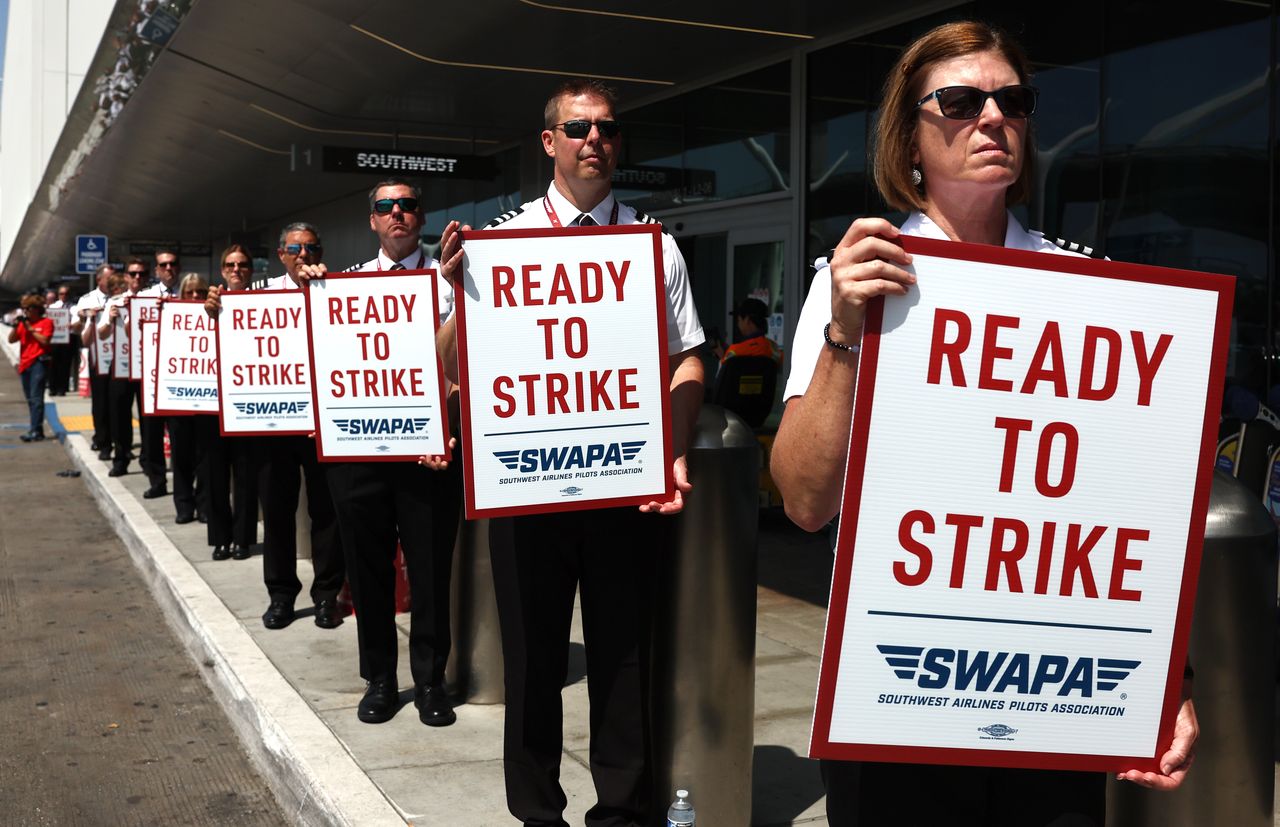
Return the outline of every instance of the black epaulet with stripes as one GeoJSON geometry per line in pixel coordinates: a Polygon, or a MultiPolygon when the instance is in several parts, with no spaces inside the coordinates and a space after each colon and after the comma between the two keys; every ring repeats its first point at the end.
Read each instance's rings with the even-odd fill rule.
{"type": "Polygon", "coordinates": [[[643,224],[656,224],[661,226],[661,222],[654,218],[638,210],[635,210],[635,217],[636,223],[643,224]]]}
{"type": "Polygon", "coordinates": [[[482,229],[491,229],[506,222],[519,215],[525,210],[525,205],[521,206],[497,216],[484,226],[482,229]]]}
{"type": "Polygon", "coordinates": [[[271,280],[271,277],[264,277],[251,282],[249,290],[258,291],[266,290],[271,280]]]}
{"type": "Polygon", "coordinates": [[[357,272],[361,271],[361,268],[365,266],[366,262],[362,262],[350,266],[340,271],[341,272],[346,273],[357,272]]]}
{"type": "Polygon", "coordinates": [[[1106,257],[1091,247],[1074,242],[1069,242],[1061,238],[1050,238],[1041,234],[1040,235],[1051,243],[1064,250],[1084,255],[1089,257],[1102,259],[1106,257]]]}

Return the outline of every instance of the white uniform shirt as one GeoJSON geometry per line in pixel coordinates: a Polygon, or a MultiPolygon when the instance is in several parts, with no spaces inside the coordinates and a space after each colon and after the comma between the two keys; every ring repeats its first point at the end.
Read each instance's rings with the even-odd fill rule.
{"type": "MultiPolygon", "coordinates": [[[[816,272],[801,312],[791,350],[791,370],[784,392],[784,400],[803,395],[807,390],[822,349],[826,345],[822,330],[831,319],[831,287],[830,272],[825,257],[815,261],[816,272]]],[[[1008,213],[1004,247],[1010,249],[1078,256],[1084,255],[1063,249],[1038,232],[1025,230],[1012,214],[1008,213]]],[[[949,240],[944,231],[923,213],[913,212],[899,229],[905,235],[942,240],[949,240]]]]}
{"type": "MultiPolygon", "coordinates": [[[[691,293],[686,263],[673,237],[663,231],[661,235],[668,346],[669,355],[680,353],[702,344],[706,339],[691,293]]],[[[494,219],[483,229],[549,228],[553,226],[540,197],[494,219]]],[[[608,226],[616,202],[618,206],[617,225],[658,224],[655,220],[627,205],[616,201],[611,192],[589,213],[596,225],[608,226]]],[[[563,226],[576,226],[583,215],[552,183],[546,196],[563,226]]]]}
{"type": "Polygon", "coordinates": [[[436,284],[438,321],[442,324],[452,314],[454,303],[453,287],[441,273],[439,262],[418,249],[400,261],[392,261],[383,250],[379,249],[378,254],[375,258],[350,268],[343,272],[368,272],[387,271],[397,264],[408,270],[436,269],[437,275],[436,284]]]}
{"type": "Polygon", "coordinates": [[[82,317],[91,310],[99,310],[106,304],[107,296],[100,290],[96,288],[80,298],[75,307],[74,314],[77,317],[82,317]]]}
{"type": "Polygon", "coordinates": [[[259,289],[269,291],[292,290],[301,289],[286,272],[285,274],[268,279],[259,289]]]}

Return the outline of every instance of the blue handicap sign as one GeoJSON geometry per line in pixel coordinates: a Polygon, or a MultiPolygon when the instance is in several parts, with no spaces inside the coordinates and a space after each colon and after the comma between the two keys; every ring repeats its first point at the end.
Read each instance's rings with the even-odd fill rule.
{"type": "Polygon", "coordinates": [[[76,272],[82,274],[91,274],[100,266],[107,262],[107,237],[103,235],[76,235],[76,272]]]}

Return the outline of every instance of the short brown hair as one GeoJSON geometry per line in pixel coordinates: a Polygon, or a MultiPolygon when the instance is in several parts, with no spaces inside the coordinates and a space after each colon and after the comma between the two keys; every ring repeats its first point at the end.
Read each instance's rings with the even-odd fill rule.
{"type": "MultiPolygon", "coordinates": [[[[918,88],[923,77],[936,62],[981,52],[995,51],[1005,59],[1025,84],[1031,79],[1031,67],[1022,47],[1003,30],[978,21],[959,21],[938,26],[920,37],[906,47],[885,82],[875,138],[874,176],[879,193],[891,207],[899,210],[924,209],[925,201],[922,191],[911,184],[911,157],[917,120],[916,102],[928,91],[918,88]]],[[[1006,190],[1006,204],[1014,204],[1026,200],[1029,194],[1034,164],[1034,137],[1029,121],[1024,140],[1023,164],[1018,179],[1006,190]]]]}
{"type": "Polygon", "coordinates": [[[606,103],[611,111],[616,112],[617,99],[615,91],[600,80],[592,78],[572,78],[562,82],[555,87],[547,100],[544,110],[544,129],[551,129],[557,124],[559,115],[558,105],[561,97],[576,97],[582,95],[588,95],[598,98],[606,103]]]}
{"type": "Polygon", "coordinates": [[[20,305],[22,309],[27,310],[33,307],[38,307],[43,310],[45,306],[44,298],[38,294],[28,294],[21,297],[20,305]]]}
{"type": "MultiPolygon", "coordinates": [[[[422,199],[422,192],[420,187],[406,180],[396,177],[392,177],[378,182],[369,190],[368,197],[370,212],[373,213],[378,191],[385,187],[406,187],[410,189],[412,197],[418,200],[419,204],[418,211],[422,212],[423,208],[422,199]]],[[[282,232],[280,245],[283,249],[284,234],[282,232]]],[[[310,229],[319,241],[319,234],[314,232],[314,227],[310,229]]]]}
{"type": "Polygon", "coordinates": [[[242,245],[237,243],[233,243],[222,252],[219,263],[221,268],[225,263],[230,254],[237,253],[243,254],[249,260],[250,266],[252,266],[253,258],[252,254],[242,245]]]}

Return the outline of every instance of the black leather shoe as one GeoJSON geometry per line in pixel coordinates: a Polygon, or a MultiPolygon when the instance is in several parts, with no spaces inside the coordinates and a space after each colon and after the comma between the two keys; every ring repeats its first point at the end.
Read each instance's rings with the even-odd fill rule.
{"type": "Polygon", "coordinates": [[[343,621],[335,599],[329,598],[316,603],[314,621],[316,626],[325,629],[337,628],[343,621]]]}
{"type": "Polygon", "coordinates": [[[105,461],[110,461],[112,458],[112,450],[108,448],[109,449],[103,449],[98,452],[98,459],[105,461]]]}
{"type": "Polygon", "coordinates": [[[202,524],[207,524],[207,516],[203,513],[197,512],[196,519],[202,524]]]}
{"type": "Polygon", "coordinates": [[[192,514],[178,514],[175,518],[175,523],[181,525],[187,524],[193,522],[196,517],[192,514]]]}
{"type": "Polygon", "coordinates": [[[167,485],[153,485],[144,492],[142,496],[146,499],[152,499],[164,497],[168,495],[167,485]]]}
{"type": "Polygon", "coordinates": [[[241,545],[237,545],[230,551],[230,555],[233,559],[240,560],[249,559],[252,555],[250,547],[241,545]]]}
{"type": "Polygon", "coordinates": [[[363,697],[358,706],[358,720],[367,723],[382,723],[390,720],[398,710],[398,690],[395,678],[370,682],[363,697]]]}
{"type": "Polygon", "coordinates": [[[113,467],[109,470],[108,475],[110,477],[119,477],[123,476],[127,474],[127,468],[113,467]]]}
{"type": "Polygon", "coordinates": [[[32,432],[30,435],[30,441],[36,442],[45,440],[45,434],[41,431],[39,432],[32,432]]]}
{"type": "Polygon", "coordinates": [[[220,561],[229,559],[232,555],[230,549],[225,545],[215,545],[212,554],[212,559],[215,561],[220,561]]]}
{"type": "Polygon", "coordinates": [[[262,617],[264,626],[269,629],[282,629],[288,626],[293,621],[295,614],[293,606],[281,600],[273,600],[262,617]]]}
{"type": "Polygon", "coordinates": [[[415,688],[415,705],[418,710],[421,722],[429,726],[438,727],[448,726],[456,722],[456,715],[442,685],[420,685],[415,688]]]}

